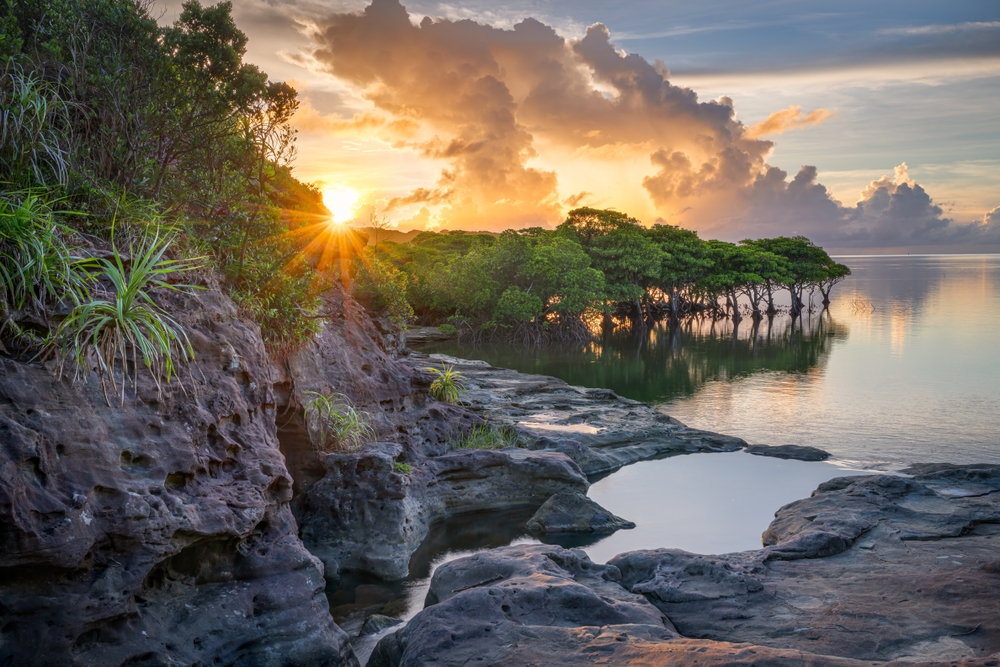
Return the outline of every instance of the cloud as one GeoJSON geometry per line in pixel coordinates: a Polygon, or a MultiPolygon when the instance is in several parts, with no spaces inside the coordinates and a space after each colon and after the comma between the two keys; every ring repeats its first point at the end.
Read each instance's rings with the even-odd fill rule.
{"type": "Polygon", "coordinates": [[[913,35],[928,35],[951,34],[959,32],[990,30],[995,30],[1000,29],[1000,21],[992,21],[988,22],[968,22],[957,24],[936,24],[913,27],[884,29],[879,31],[882,34],[913,35]]]}
{"type": "Polygon", "coordinates": [[[803,115],[801,106],[791,104],[789,108],[773,112],[763,121],[752,125],[747,128],[747,137],[756,138],[767,135],[779,135],[788,130],[817,125],[833,117],[836,113],[823,108],[820,108],[803,115]]]}
{"type": "Polygon", "coordinates": [[[530,18],[505,28],[463,20],[425,18],[415,23],[398,0],[374,0],[363,12],[334,14],[315,23],[309,63],[356,88],[375,108],[350,119],[328,118],[307,106],[299,122],[346,132],[348,128],[394,134],[396,146],[445,163],[437,182],[388,201],[384,209],[409,213],[421,206],[412,224],[495,230],[558,223],[566,209],[595,196],[603,202],[616,194],[591,187],[567,198],[558,193],[557,163],[537,161],[540,146],[566,154],[569,166],[620,171],[620,164],[651,165],[633,181],[663,219],[699,230],[705,235],[734,239],[794,233],[842,246],[973,242],[989,237],[998,226],[994,223],[962,225],[949,218],[901,164],[894,174],[871,182],[854,205],[842,205],[819,180],[816,167],[805,166],[789,180],[787,172],[766,163],[774,144],[760,137],[820,124],[834,115],[825,108],[805,113],[795,104],[747,128],[736,117],[734,101],[728,97],[702,101],[694,90],[671,83],[667,65],[616,49],[607,26],[594,23],[579,40],[562,37],[552,27],[530,18]]]}

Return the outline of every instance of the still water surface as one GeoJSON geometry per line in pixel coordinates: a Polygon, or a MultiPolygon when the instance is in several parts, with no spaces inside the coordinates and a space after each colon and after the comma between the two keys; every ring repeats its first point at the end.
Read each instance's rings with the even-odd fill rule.
{"type": "Polygon", "coordinates": [[[610,388],[627,397],[651,403],[690,426],[738,436],[752,443],[814,445],[832,452],[837,459],[865,467],[894,468],[915,462],[1000,462],[1000,255],[841,256],[853,274],[836,288],[829,311],[816,310],[795,324],[780,316],[755,328],[749,319],[734,328],[731,322],[688,322],[675,332],[662,325],[640,338],[622,332],[591,344],[548,346],[532,349],[516,346],[473,347],[449,341],[429,350],[483,360],[497,366],[559,377],[574,385],[610,388]]]}

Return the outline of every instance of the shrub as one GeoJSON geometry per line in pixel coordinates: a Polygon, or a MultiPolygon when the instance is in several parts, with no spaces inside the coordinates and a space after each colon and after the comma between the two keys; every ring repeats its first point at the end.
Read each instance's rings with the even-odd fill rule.
{"type": "Polygon", "coordinates": [[[445,323],[438,326],[437,329],[443,334],[449,336],[454,336],[458,333],[458,329],[453,325],[449,323],[445,323]]]}
{"type": "Polygon", "coordinates": [[[431,383],[429,391],[431,397],[437,400],[455,405],[466,388],[464,376],[460,371],[455,371],[453,366],[442,366],[442,368],[426,367],[422,369],[435,375],[435,379],[431,383]]]}
{"type": "Polygon", "coordinates": [[[317,392],[305,392],[312,397],[306,406],[305,413],[306,425],[314,444],[326,451],[334,450],[351,451],[357,450],[367,441],[374,439],[375,433],[370,423],[370,415],[353,407],[347,397],[338,393],[324,394],[317,392]]]}
{"type": "Polygon", "coordinates": [[[519,439],[516,431],[511,426],[498,426],[488,423],[474,426],[467,432],[451,442],[454,449],[478,449],[493,450],[519,446],[519,439]]]}
{"type": "Polygon", "coordinates": [[[64,129],[68,123],[67,108],[54,85],[44,80],[40,74],[27,71],[13,59],[8,59],[0,71],[0,173],[4,174],[3,180],[13,187],[64,185],[68,178],[68,153],[65,147],[64,129]]]}
{"type": "Polygon", "coordinates": [[[165,258],[172,238],[157,231],[151,235],[147,233],[131,244],[128,265],[116,246],[112,244],[112,258],[91,259],[81,265],[99,276],[97,281],[110,283],[112,298],[94,298],[79,302],[52,336],[52,349],[58,349],[60,360],[58,372],[61,378],[66,362],[71,361],[75,367],[74,377],[87,372],[94,359],[106,400],[109,405],[106,381],[109,377],[115,394],[119,393],[115,369],[120,363],[122,378],[119,400],[124,403],[126,385],[130,382],[136,389],[139,353],[161,392],[161,377],[169,383],[175,373],[174,354],[186,360],[195,358],[193,349],[182,326],[152,300],[149,291],[158,288],[179,291],[198,289],[195,285],[170,284],[165,279],[170,274],[187,272],[199,268],[198,259],[176,260],[165,258]]]}
{"type": "Polygon", "coordinates": [[[408,463],[395,461],[393,464],[393,472],[399,474],[403,474],[408,475],[412,473],[412,465],[408,463]]]}
{"type": "Polygon", "coordinates": [[[358,299],[367,307],[385,316],[398,326],[404,325],[413,315],[413,310],[406,298],[409,279],[407,275],[390,263],[379,259],[373,254],[367,252],[358,256],[356,280],[358,299]]]}
{"type": "Polygon", "coordinates": [[[258,276],[248,275],[239,285],[229,288],[234,301],[261,327],[261,336],[270,350],[287,350],[295,348],[315,335],[321,329],[321,320],[317,315],[322,304],[313,283],[315,277],[308,274],[294,275],[280,269],[275,274],[258,276]]]}

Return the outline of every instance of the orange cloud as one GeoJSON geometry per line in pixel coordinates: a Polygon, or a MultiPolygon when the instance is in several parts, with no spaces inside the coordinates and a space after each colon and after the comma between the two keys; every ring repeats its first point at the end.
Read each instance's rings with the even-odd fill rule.
{"type": "Polygon", "coordinates": [[[292,117],[291,122],[293,126],[301,131],[327,134],[332,136],[356,138],[360,136],[367,136],[375,138],[410,138],[419,130],[419,123],[409,118],[399,118],[371,112],[360,112],[349,118],[343,118],[332,114],[326,115],[320,113],[311,103],[306,93],[296,113],[292,117]]]}
{"type": "Polygon", "coordinates": [[[835,111],[820,108],[803,115],[801,106],[793,105],[788,108],[770,114],[765,120],[750,126],[746,129],[746,137],[754,139],[768,135],[779,135],[789,130],[817,125],[835,116],[835,111]]]}

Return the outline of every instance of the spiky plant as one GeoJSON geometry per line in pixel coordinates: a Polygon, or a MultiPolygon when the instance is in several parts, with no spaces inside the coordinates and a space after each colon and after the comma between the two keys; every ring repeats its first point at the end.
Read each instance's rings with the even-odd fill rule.
{"type": "Polygon", "coordinates": [[[426,367],[421,370],[432,373],[435,377],[430,386],[429,393],[434,399],[451,404],[456,404],[466,389],[466,381],[463,373],[455,370],[453,366],[443,366],[439,369],[434,367],[426,367]]]}
{"type": "Polygon", "coordinates": [[[168,275],[193,271],[200,267],[199,259],[170,259],[166,256],[172,237],[156,228],[143,233],[130,244],[129,261],[113,243],[111,258],[93,258],[82,264],[101,283],[111,284],[105,298],[92,298],[79,302],[54,333],[52,345],[59,353],[58,375],[62,377],[67,362],[75,367],[74,378],[86,373],[95,365],[108,406],[108,383],[124,405],[126,387],[130,383],[136,391],[140,356],[155,381],[158,392],[162,392],[162,378],[169,384],[176,373],[175,354],[182,360],[193,360],[194,352],[183,327],[151,298],[151,290],[189,291],[200,288],[194,285],[176,284],[167,281],[168,275]],[[120,384],[116,372],[118,368],[121,375],[120,384]]]}
{"type": "Polygon", "coordinates": [[[79,268],[66,241],[71,231],[57,222],[48,203],[30,191],[8,192],[0,202],[0,298],[7,308],[18,310],[28,309],[43,315],[46,308],[68,298],[77,301],[86,291],[87,274],[79,268]]]}
{"type": "Polygon", "coordinates": [[[325,451],[334,450],[353,451],[358,449],[366,442],[375,439],[375,432],[371,424],[371,419],[368,413],[356,409],[347,397],[338,393],[325,394],[318,392],[309,391],[304,394],[310,397],[305,409],[305,416],[307,428],[314,443],[325,451]]]}

